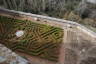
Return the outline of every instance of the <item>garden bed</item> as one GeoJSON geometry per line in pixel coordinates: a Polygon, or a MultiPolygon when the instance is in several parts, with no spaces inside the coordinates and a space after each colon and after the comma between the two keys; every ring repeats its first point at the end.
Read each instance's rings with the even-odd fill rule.
{"type": "Polygon", "coordinates": [[[60,44],[62,43],[63,35],[63,29],[45,24],[41,24],[26,20],[20,20],[12,18],[4,17],[5,16],[0,16],[0,43],[1,43],[5,45],[12,50],[15,51],[21,52],[27,54],[31,56],[35,56],[41,58],[42,58],[53,61],[58,61],[59,55],[60,44]],[[21,37],[19,33],[19,35],[16,34],[19,32],[21,31],[21,37]]]}

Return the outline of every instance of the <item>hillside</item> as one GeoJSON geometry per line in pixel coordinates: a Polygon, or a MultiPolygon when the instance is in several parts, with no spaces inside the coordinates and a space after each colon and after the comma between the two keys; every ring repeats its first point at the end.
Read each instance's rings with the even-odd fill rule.
{"type": "Polygon", "coordinates": [[[73,21],[77,22],[81,24],[83,24],[87,27],[93,30],[94,31],[96,31],[95,27],[96,29],[96,0],[71,0],[73,1],[69,0],[37,0],[39,1],[35,0],[0,0],[0,6],[4,8],[7,8],[13,10],[22,11],[30,13],[43,15],[48,16],[59,18],[60,18],[73,21]]]}

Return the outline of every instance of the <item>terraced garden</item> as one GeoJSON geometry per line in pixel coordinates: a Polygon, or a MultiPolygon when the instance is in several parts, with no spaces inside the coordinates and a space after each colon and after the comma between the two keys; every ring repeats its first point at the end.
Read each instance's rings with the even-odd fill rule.
{"type": "Polygon", "coordinates": [[[25,20],[26,21],[20,20],[15,19],[2,16],[0,16],[0,43],[4,44],[6,46],[12,50],[15,51],[21,52],[27,54],[31,56],[35,56],[37,57],[46,59],[52,61],[58,61],[59,53],[60,46],[62,42],[63,34],[63,29],[60,28],[47,25],[35,23],[31,21],[25,20]],[[22,36],[18,37],[16,36],[16,32],[19,32],[17,31],[22,31],[25,33],[22,36]]]}

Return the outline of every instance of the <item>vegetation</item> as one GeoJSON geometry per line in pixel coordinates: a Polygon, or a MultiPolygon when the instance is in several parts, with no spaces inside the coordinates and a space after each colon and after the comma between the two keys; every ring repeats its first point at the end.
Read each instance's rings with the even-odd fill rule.
{"type": "Polygon", "coordinates": [[[10,9],[21,11],[28,12],[32,13],[37,14],[45,15],[58,18],[63,18],[67,20],[71,20],[77,22],[78,22],[85,25],[86,26],[92,27],[93,28],[91,29],[96,28],[96,21],[95,23],[96,19],[96,7],[95,0],[71,0],[73,1],[69,0],[37,0],[39,1],[35,0],[0,0],[0,4],[4,7],[10,9]],[[90,20],[91,18],[92,22],[90,20]],[[91,3],[94,2],[93,4],[91,3]],[[87,19],[88,21],[85,20],[87,19]]]}
{"type": "Polygon", "coordinates": [[[29,21],[26,20],[26,21],[19,20],[11,18],[7,18],[7,17],[0,16],[0,43],[4,44],[5,45],[9,48],[14,51],[17,51],[22,52],[28,54],[32,56],[35,56],[43,58],[54,61],[58,61],[58,58],[60,45],[62,42],[63,34],[63,30],[60,28],[47,25],[40,24],[29,21]],[[19,30],[23,30],[24,31],[24,35],[20,37],[18,37],[14,34],[19,30]]]}
{"type": "Polygon", "coordinates": [[[81,0],[71,0],[73,1],[67,0],[0,0],[0,2],[3,2],[3,6],[6,8],[19,11],[29,12],[37,14],[40,14],[44,15],[45,14],[49,16],[55,17],[59,17],[59,18],[63,17],[64,14],[68,11],[74,10],[78,5],[79,4],[81,0]]]}
{"type": "Polygon", "coordinates": [[[87,58],[83,60],[82,60],[80,64],[95,64],[96,62],[96,58],[94,57],[89,57],[87,58]]]}

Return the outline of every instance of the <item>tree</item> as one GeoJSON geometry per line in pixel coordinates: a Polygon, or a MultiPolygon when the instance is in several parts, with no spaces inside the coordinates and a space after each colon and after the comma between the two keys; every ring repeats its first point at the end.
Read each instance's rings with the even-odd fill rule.
{"type": "Polygon", "coordinates": [[[11,9],[14,10],[18,10],[23,11],[24,4],[25,2],[24,1],[26,0],[3,0],[5,8],[11,9]]]}

